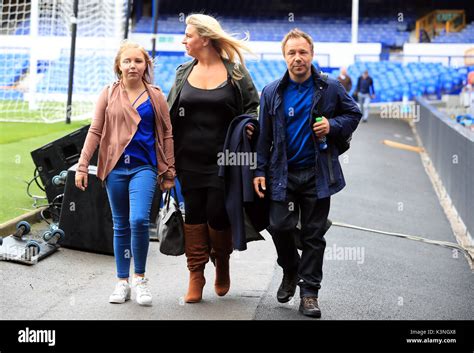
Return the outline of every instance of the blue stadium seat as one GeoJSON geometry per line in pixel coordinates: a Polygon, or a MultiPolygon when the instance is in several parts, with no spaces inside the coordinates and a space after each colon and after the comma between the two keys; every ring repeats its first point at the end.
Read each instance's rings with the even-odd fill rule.
{"type": "MultiPolygon", "coordinates": [[[[454,69],[444,66],[440,63],[428,63],[418,62],[405,65],[400,63],[384,61],[378,62],[358,62],[348,67],[348,73],[354,82],[353,91],[358,78],[364,70],[368,69],[370,74],[373,78],[377,97],[375,101],[385,102],[402,100],[404,95],[411,99],[415,96],[425,94],[454,93],[459,90],[469,71],[474,70],[474,66],[454,69]]],[[[97,91],[97,87],[102,87],[115,80],[112,70],[112,64],[109,58],[97,56],[87,56],[79,52],[76,56],[76,73],[94,66],[101,67],[110,67],[110,71],[105,74],[98,75],[93,85],[82,75],[75,75],[74,93],[92,93],[97,91]]],[[[61,93],[67,93],[67,80],[65,76],[64,67],[68,67],[69,59],[69,50],[64,50],[58,60],[41,64],[41,70],[45,73],[37,88],[38,92],[61,93]]],[[[247,61],[248,69],[258,90],[261,91],[265,85],[280,77],[286,69],[286,63],[282,60],[273,60],[265,59],[260,61],[247,61]]],[[[173,83],[177,66],[192,59],[183,55],[167,55],[163,53],[157,58],[154,70],[155,83],[161,87],[167,95],[173,83]]],[[[7,70],[0,67],[0,86],[10,86],[14,84],[28,67],[28,57],[26,54],[22,59],[14,61],[17,65],[7,70]]],[[[6,60],[13,54],[0,54],[0,61],[11,62],[11,60],[6,60]]],[[[334,78],[339,74],[339,69],[333,69],[330,73],[334,78]]],[[[11,96],[20,94],[12,91],[11,96]]]]}
{"type": "MultiPolygon", "coordinates": [[[[242,33],[249,30],[251,40],[264,41],[280,41],[287,32],[295,26],[295,25],[284,18],[278,19],[273,19],[266,17],[247,18],[243,19],[228,17],[221,17],[220,20],[224,28],[230,32],[235,33],[242,33]]],[[[315,16],[303,16],[298,19],[298,27],[303,30],[311,34],[316,41],[327,42],[350,42],[351,38],[351,18],[343,18],[315,16]]],[[[379,42],[385,45],[393,46],[394,45],[402,46],[409,39],[409,32],[400,31],[400,23],[394,21],[387,17],[378,17],[374,18],[361,18],[359,29],[359,42],[379,42]]],[[[159,33],[184,33],[185,25],[175,16],[170,16],[163,15],[159,17],[158,26],[159,33]]],[[[134,32],[141,33],[150,33],[153,29],[151,18],[142,17],[135,25],[134,32]]],[[[414,18],[407,18],[404,23],[414,23],[414,18]]]]}
{"type": "Polygon", "coordinates": [[[425,94],[431,95],[443,93],[457,94],[462,86],[463,82],[469,69],[468,67],[456,69],[445,67],[440,63],[409,63],[405,66],[400,63],[383,61],[379,62],[356,62],[347,69],[354,82],[366,68],[371,76],[374,80],[374,85],[377,95],[376,101],[384,102],[391,101],[398,101],[402,99],[405,94],[410,100],[415,96],[419,96],[425,94]]]}
{"type": "Polygon", "coordinates": [[[0,56],[0,61],[3,65],[0,65],[0,86],[11,86],[15,84],[21,77],[21,76],[27,72],[29,65],[29,55],[20,53],[2,53],[0,56]]]}
{"type": "Polygon", "coordinates": [[[12,100],[21,101],[24,99],[23,92],[17,90],[11,89],[0,89],[0,96],[2,100],[12,100]]]}
{"type": "Polygon", "coordinates": [[[448,33],[442,30],[439,35],[434,38],[433,41],[435,43],[474,43],[474,20],[463,29],[459,32],[452,32],[448,33]]]}

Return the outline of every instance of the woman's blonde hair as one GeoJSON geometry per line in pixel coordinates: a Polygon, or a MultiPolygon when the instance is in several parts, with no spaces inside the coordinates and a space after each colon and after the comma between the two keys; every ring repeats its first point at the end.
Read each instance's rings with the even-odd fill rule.
{"type": "Polygon", "coordinates": [[[116,55],[114,62],[114,71],[118,79],[122,79],[122,73],[120,69],[120,59],[123,52],[128,49],[132,48],[139,49],[143,55],[146,63],[146,67],[145,71],[143,75],[143,80],[149,84],[153,84],[153,62],[150,56],[146,50],[142,46],[137,43],[133,42],[129,40],[122,41],[119,49],[116,55]]]}
{"type": "MultiPolygon", "coordinates": [[[[244,39],[240,40],[235,38],[223,30],[219,22],[212,16],[201,14],[192,14],[187,17],[185,21],[187,25],[191,25],[196,28],[198,34],[202,37],[209,38],[211,43],[221,57],[225,58],[234,63],[237,63],[237,59],[240,64],[245,67],[245,62],[243,52],[252,53],[245,43],[249,40],[249,35],[247,32],[244,39]]],[[[233,78],[238,80],[242,78],[242,73],[236,65],[232,74],[233,78]]]]}

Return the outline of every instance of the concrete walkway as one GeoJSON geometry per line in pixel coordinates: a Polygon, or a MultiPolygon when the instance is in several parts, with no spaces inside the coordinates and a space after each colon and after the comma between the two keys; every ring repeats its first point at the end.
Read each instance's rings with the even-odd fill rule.
{"type": "MultiPolygon", "coordinates": [[[[156,242],[151,243],[147,267],[154,297],[152,307],[140,307],[133,300],[121,305],[108,304],[108,297],[115,286],[115,264],[114,257],[63,249],[32,267],[0,261],[0,319],[26,320],[63,319],[161,320],[186,319],[308,319],[298,314],[299,298],[287,304],[279,304],[275,298],[282,271],[276,264],[276,255],[271,237],[264,231],[265,241],[250,243],[247,252],[234,252],[231,261],[232,286],[227,296],[220,298],[213,292],[214,268],[210,263],[206,269],[207,282],[202,304],[183,304],[183,297],[187,288],[188,276],[185,257],[168,257],[160,253],[156,242]]],[[[429,244],[346,228],[332,227],[326,235],[327,247],[324,266],[324,276],[320,297],[323,319],[434,319],[474,319],[474,277],[464,256],[449,249],[429,244]]],[[[391,148],[380,143],[385,139],[415,145],[414,137],[408,125],[402,121],[371,118],[368,124],[361,124],[354,137],[351,150],[341,160],[347,183],[346,189],[332,199],[330,218],[335,221],[376,229],[417,235],[432,239],[456,242],[417,153],[391,148]]]]}

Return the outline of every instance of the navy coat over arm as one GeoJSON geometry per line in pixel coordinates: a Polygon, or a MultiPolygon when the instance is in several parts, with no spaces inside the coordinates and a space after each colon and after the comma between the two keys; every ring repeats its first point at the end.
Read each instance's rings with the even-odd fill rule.
{"type": "MultiPolygon", "coordinates": [[[[247,249],[247,242],[255,240],[265,240],[259,233],[268,226],[269,222],[268,213],[268,204],[266,199],[260,199],[255,192],[253,186],[254,169],[252,169],[250,163],[243,165],[231,165],[221,164],[219,168],[219,176],[224,177],[225,181],[225,204],[231,225],[234,249],[242,251],[247,249]]],[[[255,157],[254,162],[256,167],[256,159],[255,146],[258,139],[259,131],[258,121],[253,117],[249,115],[242,115],[233,119],[229,127],[224,145],[224,149],[223,153],[233,153],[236,158],[240,152],[240,156],[246,156],[247,162],[250,162],[250,156],[255,157]],[[248,138],[245,131],[248,124],[254,125],[254,130],[251,142],[248,138]]]]}

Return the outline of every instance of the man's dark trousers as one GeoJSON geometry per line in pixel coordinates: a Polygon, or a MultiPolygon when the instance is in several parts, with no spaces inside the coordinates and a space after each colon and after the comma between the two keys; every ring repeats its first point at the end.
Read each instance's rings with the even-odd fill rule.
{"type": "Polygon", "coordinates": [[[305,169],[295,170],[288,169],[288,180],[286,192],[286,201],[270,201],[270,222],[269,231],[275,244],[278,256],[277,263],[286,271],[294,271],[297,267],[301,297],[317,297],[321,285],[323,260],[326,243],[324,236],[324,232],[330,208],[330,197],[322,199],[317,199],[316,192],[316,175],[314,166],[305,169]],[[298,253],[294,237],[294,231],[298,223],[301,211],[301,240],[303,247],[301,259],[298,253]]]}

